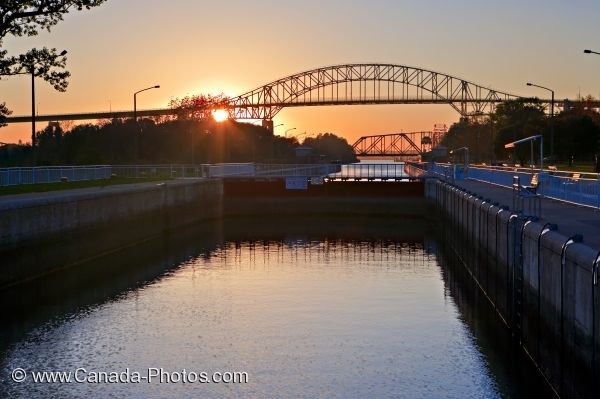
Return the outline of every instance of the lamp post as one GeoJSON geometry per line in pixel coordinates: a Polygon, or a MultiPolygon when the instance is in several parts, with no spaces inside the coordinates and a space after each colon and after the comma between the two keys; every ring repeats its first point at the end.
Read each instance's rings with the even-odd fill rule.
{"type": "Polygon", "coordinates": [[[139,131],[137,121],[137,94],[148,90],[160,88],[160,85],[156,85],[154,86],[148,87],[144,89],[139,90],[134,93],[134,106],[133,115],[135,130],[135,155],[137,161],[139,158],[139,140],[138,136],[140,132],[139,131]]]}
{"type": "MultiPolygon", "coordinates": [[[[595,168],[595,172],[600,174],[600,137],[598,137],[596,153],[596,160],[595,158],[596,163],[595,168]]],[[[597,52],[589,49],[585,49],[583,52],[586,54],[593,54],[600,55],[600,52],[597,52]]]]}
{"type": "Polygon", "coordinates": [[[554,156],[554,97],[555,93],[552,89],[542,86],[528,82],[525,85],[540,88],[549,91],[551,94],[551,119],[550,126],[551,130],[550,135],[550,155],[552,159],[554,156]]]}
{"type": "Polygon", "coordinates": [[[271,134],[272,133],[273,136],[275,133],[275,128],[285,125],[283,123],[279,123],[281,124],[278,124],[274,126],[273,127],[271,134]]]}
{"type": "Polygon", "coordinates": [[[305,131],[305,132],[294,135],[292,136],[297,139],[298,139],[303,136],[304,136],[308,137],[313,135],[315,133],[309,133],[305,131]]]}
{"type": "Polygon", "coordinates": [[[467,147],[462,147],[460,148],[454,149],[449,151],[449,154],[452,155],[457,152],[462,151],[466,152],[465,153],[463,163],[464,161],[464,167],[467,168],[468,168],[469,162],[469,148],[467,147]]]}
{"type": "MultiPolygon", "coordinates": [[[[31,102],[32,114],[31,118],[32,122],[32,141],[33,163],[35,166],[36,162],[35,152],[36,144],[36,123],[35,88],[35,78],[36,76],[35,63],[32,63],[28,72],[31,74],[31,96],[32,100],[31,102]]],[[[63,50],[59,55],[59,56],[63,57],[67,54],[67,50],[63,50]]]]}
{"type": "Polygon", "coordinates": [[[452,164],[452,178],[453,182],[456,179],[462,180],[463,178],[468,176],[469,168],[469,148],[467,147],[459,147],[461,148],[454,149],[449,151],[449,155],[453,155],[457,152],[462,151],[464,151],[464,155],[463,162],[464,162],[462,172],[463,174],[461,178],[461,176],[457,174],[457,170],[456,165],[452,164]]]}
{"type": "Polygon", "coordinates": [[[289,131],[296,130],[296,127],[295,127],[293,128],[292,128],[285,130],[284,136],[287,138],[287,134],[289,131]]]}
{"type": "Polygon", "coordinates": [[[540,173],[543,173],[543,135],[539,134],[541,135],[536,135],[527,137],[510,143],[505,144],[504,148],[508,149],[513,148],[523,143],[530,142],[531,144],[531,165],[534,165],[533,152],[533,142],[536,140],[540,140],[540,173]]]}
{"type": "Polygon", "coordinates": [[[133,118],[136,123],[137,123],[137,94],[148,90],[160,88],[160,85],[156,85],[138,91],[134,93],[134,109],[133,118]]]}

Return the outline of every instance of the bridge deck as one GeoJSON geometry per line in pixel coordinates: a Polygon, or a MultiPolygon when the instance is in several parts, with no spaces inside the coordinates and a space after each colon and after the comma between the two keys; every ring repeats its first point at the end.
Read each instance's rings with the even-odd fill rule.
{"type": "MultiPolygon", "coordinates": [[[[567,236],[571,236],[577,234],[583,235],[584,243],[594,249],[600,251],[600,211],[588,207],[576,205],[547,198],[541,198],[541,214],[540,223],[546,223],[547,222],[557,224],[559,232],[567,236]]],[[[456,181],[455,185],[488,199],[501,205],[512,207],[513,195],[512,189],[507,188],[483,182],[471,180],[456,181]]]]}

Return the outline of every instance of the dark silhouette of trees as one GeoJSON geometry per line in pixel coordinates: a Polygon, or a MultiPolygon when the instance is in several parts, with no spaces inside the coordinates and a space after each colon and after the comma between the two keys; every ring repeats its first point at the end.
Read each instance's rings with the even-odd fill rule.
{"type": "MultiPolygon", "coordinates": [[[[530,156],[530,150],[528,146],[518,146],[513,149],[505,149],[504,144],[531,136],[545,133],[548,129],[548,122],[545,116],[543,108],[537,99],[518,99],[499,104],[495,112],[492,116],[492,122],[494,123],[495,137],[495,154],[500,159],[509,159],[512,161],[524,164],[528,164],[530,156]]],[[[546,148],[549,148],[549,139],[544,141],[546,148]]]]}
{"type": "Polygon", "coordinates": [[[175,111],[175,119],[186,120],[190,119],[195,120],[203,120],[211,117],[210,112],[214,109],[219,107],[219,105],[224,105],[228,102],[229,98],[222,93],[221,94],[215,95],[208,94],[206,95],[202,94],[189,96],[180,99],[178,98],[174,99],[169,102],[169,107],[175,111]]]}
{"type": "MultiPolygon", "coordinates": [[[[452,125],[441,143],[451,149],[465,146],[469,147],[471,160],[485,162],[493,159],[528,164],[530,156],[529,146],[519,146],[515,149],[505,149],[504,144],[533,135],[543,134],[544,138],[544,153],[546,157],[550,156],[550,131],[551,121],[549,116],[544,114],[541,104],[536,99],[521,99],[503,103],[498,106],[495,113],[479,122],[463,120],[452,125]]],[[[593,162],[598,159],[598,144],[600,140],[600,114],[587,101],[582,101],[555,115],[554,119],[555,141],[555,161],[567,163],[572,159],[581,162],[593,162]]],[[[586,100],[594,101],[589,95],[586,100]]],[[[535,154],[539,153],[536,147],[535,154]]]]}
{"type": "Polygon", "coordinates": [[[345,163],[356,162],[356,157],[351,147],[348,143],[347,140],[332,133],[322,133],[324,134],[319,134],[315,137],[308,137],[303,141],[303,145],[313,148],[317,156],[324,156],[324,158],[331,161],[336,160],[345,163]]]}
{"type": "MultiPolygon", "coordinates": [[[[219,123],[211,119],[207,120],[179,119],[157,121],[150,119],[141,119],[137,131],[133,120],[121,120],[117,119],[99,124],[78,125],[66,132],[58,123],[51,123],[43,130],[37,133],[37,156],[39,165],[82,164],[136,164],[250,162],[281,163],[298,163],[295,150],[299,145],[297,138],[286,138],[273,135],[263,127],[231,120],[219,123]],[[136,154],[136,141],[139,145],[139,154],[136,154]]],[[[329,133],[305,140],[305,144],[311,146],[323,161],[329,160],[354,161],[354,155],[346,140],[329,133]]],[[[0,165],[7,166],[31,164],[31,145],[11,145],[0,147],[0,165]]]]}
{"type": "Polygon", "coordinates": [[[59,22],[63,20],[63,16],[72,10],[90,9],[103,3],[107,0],[4,0],[0,10],[0,38],[8,35],[17,36],[33,36],[38,34],[38,31],[42,29],[49,30],[59,22]]]}
{"type": "Polygon", "coordinates": [[[555,118],[555,153],[559,160],[569,161],[573,160],[577,162],[597,162],[598,146],[600,139],[600,114],[591,109],[577,108],[562,113],[555,118]]]}
{"type": "MultiPolygon", "coordinates": [[[[64,15],[73,10],[83,10],[98,6],[107,0],[3,0],[0,4],[0,78],[20,74],[32,74],[49,82],[56,90],[65,91],[68,84],[67,79],[71,74],[64,69],[66,65],[66,58],[54,48],[33,49],[23,54],[8,57],[8,52],[3,49],[3,39],[8,36],[20,37],[37,35],[40,30],[49,30],[63,19],[64,15]]],[[[0,103],[0,127],[4,126],[3,120],[11,113],[4,103],[0,103]]]]}
{"type": "Polygon", "coordinates": [[[470,120],[464,119],[452,125],[444,137],[441,144],[451,150],[463,147],[469,147],[470,162],[491,162],[495,159],[494,150],[495,146],[494,139],[494,131],[489,118],[482,120],[470,120]]]}
{"type": "Polygon", "coordinates": [[[5,103],[0,103],[0,127],[6,126],[5,119],[8,116],[13,112],[11,111],[7,108],[5,103]]]}

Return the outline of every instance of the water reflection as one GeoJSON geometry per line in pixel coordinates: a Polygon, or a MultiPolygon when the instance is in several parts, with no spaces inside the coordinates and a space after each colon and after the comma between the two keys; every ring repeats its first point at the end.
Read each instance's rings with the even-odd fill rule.
{"type": "Polygon", "coordinates": [[[14,397],[244,397],[493,397],[507,394],[517,396],[524,390],[501,368],[489,367],[496,346],[472,333],[470,317],[464,318],[454,300],[460,296],[450,274],[446,270],[428,225],[423,222],[376,219],[320,219],[286,220],[238,219],[230,223],[187,231],[99,260],[84,269],[71,270],[6,294],[3,301],[16,311],[4,313],[0,370],[0,396],[14,397]],[[74,370],[78,367],[99,371],[146,370],[149,366],[169,370],[219,371],[240,370],[249,372],[249,384],[55,384],[11,383],[8,375],[16,366],[36,370],[74,370]],[[22,292],[35,293],[24,298],[22,292]]]}

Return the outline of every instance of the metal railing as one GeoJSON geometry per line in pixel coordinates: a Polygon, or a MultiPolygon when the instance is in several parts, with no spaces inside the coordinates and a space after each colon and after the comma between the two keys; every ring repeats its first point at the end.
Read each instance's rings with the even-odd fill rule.
{"type": "Polygon", "coordinates": [[[544,169],[541,174],[539,169],[531,168],[471,165],[467,167],[460,165],[433,163],[407,162],[406,171],[413,177],[434,177],[447,182],[453,182],[457,180],[467,179],[480,181],[508,188],[512,188],[515,176],[525,186],[529,185],[534,174],[538,174],[538,186],[536,192],[544,197],[600,209],[600,174],[569,171],[561,171],[544,169]]]}
{"type": "Polygon", "coordinates": [[[246,163],[244,164],[218,164],[209,166],[209,176],[222,178],[265,177],[270,177],[274,178],[283,177],[323,177],[340,170],[340,165],[330,164],[262,164],[246,163]]]}
{"type": "Polygon", "coordinates": [[[406,162],[404,166],[404,171],[409,177],[416,178],[421,178],[427,176],[428,173],[425,167],[421,164],[409,162],[406,162]]]}
{"type": "Polygon", "coordinates": [[[18,167],[0,168],[0,186],[7,186],[44,183],[52,183],[66,180],[71,181],[77,181],[107,179],[110,178],[113,172],[113,167],[109,165],[90,165],[88,166],[58,166],[36,167],[18,167]]]}
{"type": "Polygon", "coordinates": [[[573,203],[583,205],[600,208],[600,175],[593,173],[585,173],[569,171],[556,171],[544,169],[541,174],[539,169],[521,168],[470,166],[468,176],[470,179],[477,180],[511,188],[514,176],[518,176],[521,182],[526,185],[531,181],[533,174],[537,173],[539,182],[537,192],[545,197],[573,203]]]}
{"type": "Polygon", "coordinates": [[[201,164],[176,164],[168,165],[118,165],[112,166],[113,175],[117,177],[134,178],[154,178],[158,179],[163,178],[167,179],[174,178],[195,178],[208,177],[209,173],[209,165],[201,164]]]}
{"type": "Polygon", "coordinates": [[[462,165],[458,165],[427,162],[429,163],[421,162],[407,162],[405,169],[407,173],[412,177],[435,177],[444,181],[450,181],[461,180],[465,178],[468,172],[468,168],[464,168],[462,165]]]}
{"type": "Polygon", "coordinates": [[[337,172],[329,175],[329,179],[352,180],[405,180],[410,178],[411,176],[405,172],[405,163],[383,163],[379,164],[375,163],[355,163],[351,164],[342,165],[340,170],[337,172]]]}
{"type": "Polygon", "coordinates": [[[165,179],[176,178],[221,178],[254,177],[325,177],[330,174],[340,172],[342,165],[332,164],[276,164],[230,163],[228,164],[193,164],[151,165],[106,165],[72,166],[24,167],[0,168],[0,186],[8,186],[44,183],[55,183],[63,181],[78,181],[108,179],[112,177],[165,179]]]}
{"type": "Polygon", "coordinates": [[[216,178],[241,178],[260,177],[271,178],[294,177],[324,177],[340,170],[340,165],[330,164],[265,164],[242,163],[238,164],[217,164],[208,166],[208,176],[216,178]]]}

